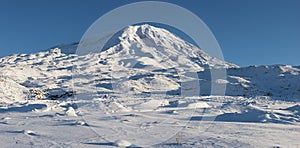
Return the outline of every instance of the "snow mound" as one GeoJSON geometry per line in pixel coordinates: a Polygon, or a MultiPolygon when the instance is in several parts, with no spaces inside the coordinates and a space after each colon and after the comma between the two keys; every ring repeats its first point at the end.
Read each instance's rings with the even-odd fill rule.
{"type": "Polygon", "coordinates": [[[152,111],[158,109],[160,107],[166,106],[169,105],[169,101],[164,99],[165,100],[161,100],[151,99],[153,100],[149,100],[145,102],[135,106],[134,108],[135,110],[144,111],[152,111]]]}
{"type": "Polygon", "coordinates": [[[186,108],[196,109],[197,108],[210,108],[210,106],[205,102],[198,102],[194,103],[189,103],[186,108]]]}
{"type": "Polygon", "coordinates": [[[0,77],[0,102],[3,103],[9,104],[18,103],[23,103],[27,102],[29,94],[29,89],[10,79],[5,77],[0,77]]]}
{"type": "Polygon", "coordinates": [[[296,105],[295,105],[285,109],[283,110],[287,110],[299,115],[300,115],[300,105],[298,104],[296,105]]]}
{"type": "Polygon", "coordinates": [[[67,111],[66,110],[66,115],[69,116],[71,116],[76,117],[77,115],[77,114],[74,108],[73,107],[69,107],[67,111]]]}
{"type": "Polygon", "coordinates": [[[128,147],[132,145],[131,143],[125,140],[119,140],[115,141],[115,146],[120,147],[128,147]]]}
{"type": "Polygon", "coordinates": [[[111,103],[110,103],[109,107],[112,112],[127,112],[131,111],[131,109],[127,107],[126,107],[121,104],[117,102],[113,102],[111,103]]]}

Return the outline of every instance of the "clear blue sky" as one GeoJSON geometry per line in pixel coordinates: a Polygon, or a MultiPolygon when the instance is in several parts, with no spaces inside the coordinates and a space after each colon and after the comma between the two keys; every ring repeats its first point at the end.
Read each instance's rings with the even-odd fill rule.
{"type": "MultiPolygon", "coordinates": [[[[172,0],[171,2],[187,9],[199,16],[210,28],[221,46],[225,59],[240,66],[255,65],[285,64],[300,65],[300,0],[183,0],[172,0]]],[[[69,43],[79,40],[88,27],[103,14],[115,8],[128,3],[135,2],[135,0],[25,0],[0,0],[0,57],[17,53],[31,53],[47,49],[55,45],[69,43]]]]}

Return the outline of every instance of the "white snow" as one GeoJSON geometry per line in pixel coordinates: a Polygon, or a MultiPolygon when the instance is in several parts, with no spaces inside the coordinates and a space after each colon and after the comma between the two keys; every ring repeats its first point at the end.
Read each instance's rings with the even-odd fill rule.
{"type": "Polygon", "coordinates": [[[76,111],[73,109],[75,108],[69,107],[67,111],[66,112],[67,115],[70,116],[77,116],[76,111]]]}
{"type": "Polygon", "coordinates": [[[29,98],[29,89],[19,84],[11,79],[7,77],[0,77],[0,95],[1,103],[13,104],[14,103],[26,103],[29,98]]]}
{"type": "Polygon", "coordinates": [[[115,143],[116,146],[121,147],[127,147],[131,146],[131,143],[125,140],[117,140],[115,143]]]}
{"type": "Polygon", "coordinates": [[[119,35],[108,44],[106,50],[81,56],[75,54],[78,43],[59,46],[50,50],[32,54],[18,54],[0,58],[0,140],[1,147],[97,147],[128,147],[132,146],[157,147],[179,147],[176,143],[176,136],[178,132],[182,133],[182,147],[299,147],[300,125],[300,85],[299,66],[280,65],[239,67],[234,64],[222,61],[210,56],[200,49],[184,41],[166,30],[147,25],[138,25],[124,28],[119,35]],[[221,85],[226,85],[226,96],[211,96],[211,83],[221,85]],[[223,78],[212,81],[211,76],[211,70],[216,70],[224,67],[227,71],[227,79],[223,78]],[[200,96],[181,96],[182,89],[186,89],[193,94],[200,88],[200,96]],[[195,73],[199,78],[190,77],[189,73],[195,73]],[[199,82],[199,87],[195,87],[194,82],[199,82]],[[182,88],[183,84],[188,86],[182,88]]]}

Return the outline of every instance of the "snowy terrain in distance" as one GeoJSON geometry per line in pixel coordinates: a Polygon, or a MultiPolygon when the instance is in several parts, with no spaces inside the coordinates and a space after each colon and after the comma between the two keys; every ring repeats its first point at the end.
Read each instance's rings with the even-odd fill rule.
{"type": "Polygon", "coordinates": [[[240,67],[234,64],[222,61],[207,54],[199,48],[188,43],[164,29],[146,25],[128,26],[113,36],[102,51],[79,56],[75,54],[78,43],[62,45],[46,51],[32,54],[17,54],[0,58],[0,141],[1,147],[300,147],[300,66],[279,65],[240,67]],[[211,94],[213,84],[226,87],[225,95],[211,94]],[[212,79],[212,71],[224,70],[228,71],[225,79],[212,79]],[[197,78],[189,76],[196,73],[197,78]],[[196,88],[193,84],[200,84],[196,88]],[[200,95],[193,94],[198,91],[200,95]]]}

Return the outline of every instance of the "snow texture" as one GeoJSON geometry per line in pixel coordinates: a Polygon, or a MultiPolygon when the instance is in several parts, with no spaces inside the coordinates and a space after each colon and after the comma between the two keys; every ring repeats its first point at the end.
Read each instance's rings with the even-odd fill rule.
{"type": "Polygon", "coordinates": [[[79,56],[75,54],[78,43],[57,46],[49,50],[31,54],[17,54],[0,58],[0,140],[1,147],[91,147],[95,146],[104,147],[159,147],[300,147],[299,141],[300,133],[300,66],[280,65],[240,67],[213,57],[197,47],[183,40],[164,29],[158,28],[146,24],[126,27],[113,36],[101,51],[79,56]],[[189,87],[189,91],[199,91],[201,95],[193,96],[182,94],[183,84],[191,84],[199,81],[199,87],[189,87]],[[226,85],[225,96],[211,95],[211,84],[226,85]],[[211,71],[227,70],[227,79],[212,80],[211,71]],[[197,78],[190,77],[188,73],[195,73],[197,78]],[[180,144],[176,143],[176,138],[182,139],[180,144]]]}

